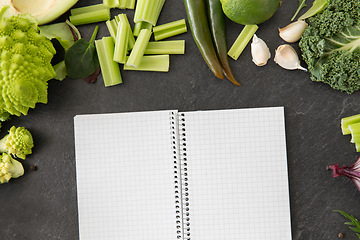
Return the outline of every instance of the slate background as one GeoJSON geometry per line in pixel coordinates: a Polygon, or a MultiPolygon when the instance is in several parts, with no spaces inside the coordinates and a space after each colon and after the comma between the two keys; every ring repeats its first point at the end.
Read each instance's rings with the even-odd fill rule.
{"type": "MultiPolygon", "coordinates": [[[[173,109],[182,111],[195,110],[224,109],[275,106],[285,106],[292,231],[294,240],[337,239],[339,231],[345,234],[345,239],[356,239],[355,234],[343,223],[348,220],[331,210],[337,209],[345,211],[360,219],[360,194],[351,181],[345,178],[335,178],[324,168],[330,164],[348,165],[354,163],[358,156],[348,136],[342,136],[340,128],[340,118],[360,113],[360,92],[350,95],[332,89],[325,84],[312,82],[307,72],[285,70],[276,65],[273,60],[275,49],[284,42],[278,35],[278,28],[288,24],[298,5],[298,0],[289,1],[285,0],[272,18],[258,27],[257,35],[267,43],[273,55],[266,66],[258,67],[252,63],[249,44],[237,61],[230,59],[230,64],[237,79],[243,86],[238,87],[225,80],[220,80],[213,76],[197,49],[190,32],[171,38],[186,40],[186,55],[171,55],[170,71],[166,73],[123,71],[122,75],[124,83],[115,87],[104,88],[101,75],[96,83],[88,84],[81,80],[67,79],[61,81],[53,80],[49,81],[48,104],[38,104],[35,109],[30,110],[27,116],[15,117],[10,121],[4,123],[0,135],[4,136],[12,125],[26,127],[32,132],[35,143],[33,154],[24,161],[25,175],[0,186],[0,239],[15,240],[52,240],[56,239],[69,240],[78,239],[78,231],[73,118],[76,114],[124,112],[173,109]],[[37,171],[30,171],[31,164],[37,166],[37,171]]],[[[186,18],[183,0],[167,0],[158,22],[160,24],[186,18]]],[[[84,38],[89,40],[96,24],[100,26],[98,37],[109,35],[104,22],[78,27],[84,38]]],[[[227,38],[229,47],[241,31],[242,26],[227,20],[227,38]]],[[[101,0],[80,0],[74,7],[80,7],[103,2],[101,0]]],[[[133,10],[112,10],[112,16],[124,12],[132,20],[133,10]]],[[[64,21],[69,14],[67,13],[56,21],[64,21]]],[[[93,175],[101,181],[101,176],[97,176],[95,167],[93,175]]],[[[292,46],[299,52],[298,46],[295,42],[292,46]]]]}

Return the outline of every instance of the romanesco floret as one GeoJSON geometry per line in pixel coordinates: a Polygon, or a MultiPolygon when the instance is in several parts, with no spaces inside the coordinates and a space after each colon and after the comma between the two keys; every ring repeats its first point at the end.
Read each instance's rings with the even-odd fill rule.
{"type": "Polygon", "coordinates": [[[6,19],[0,16],[0,107],[0,111],[19,116],[22,114],[26,115],[30,107],[34,108],[36,103],[47,103],[47,81],[55,77],[55,72],[51,64],[51,59],[56,52],[50,40],[43,36],[39,36],[39,31],[36,19],[27,14],[21,14],[16,16],[12,16],[6,19]]]}
{"type": "Polygon", "coordinates": [[[25,159],[27,155],[32,153],[33,143],[33,139],[31,134],[28,130],[23,127],[18,127],[12,126],[9,131],[9,132],[5,137],[0,140],[0,152],[5,152],[5,153],[13,155],[13,156],[21,159],[25,159]]]}
{"type": "Polygon", "coordinates": [[[9,154],[5,153],[3,153],[0,159],[0,184],[6,183],[12,178],[17,178],[23,175],[24,173],[24,169],[22,164],[18,161],[12,158],[9,154]]]}

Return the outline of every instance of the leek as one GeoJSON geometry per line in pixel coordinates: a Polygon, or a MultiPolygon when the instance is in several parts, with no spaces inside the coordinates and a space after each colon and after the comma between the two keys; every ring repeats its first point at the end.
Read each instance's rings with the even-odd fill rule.
{"type": "Polygon", "coordinates": [[[187,29],[185,19],[181,19],[183,20],[180,20],[172,22],[157,26],[153,28],[154,37],[156,41],[171,37],[173,36],[187,32],[187,29]]]}
{"type": "Polygon", "coordinates": [[[247,45],[255,33],[257,31],[258,27],[257,25],[245,25],[241,32],[231,47],[228,52],[228,55],[235,60],[237,60],[240,55],[247,45]]]}
{"type": "Polygon", "coordinates": [[[142,30],[141,30],[139,35],[135,42],[134,46],[126,63],[127,66],[132,66],[136,68],[139,66],[143,56],[147,47],[147,45],[151,36],[151,32],[149,30],[145,29],[144,29],[142,30]]]}
{"type": "Polygon", "coordinates": [[[129,70],[146,71],[169,72],[169,65],[170,61],[169,60],[169,55],[152,55],[150,56],[143,56],[140,65],[136,68],[132,66],[124,65],[124,70],[129,70]]]}
{"type": "Polygon", "coordinates": [[[146,49],[144,54],[184,54],[185,52],[185,40],[174,40],[170,41],[165,41],[149,42],[146,49]]]}

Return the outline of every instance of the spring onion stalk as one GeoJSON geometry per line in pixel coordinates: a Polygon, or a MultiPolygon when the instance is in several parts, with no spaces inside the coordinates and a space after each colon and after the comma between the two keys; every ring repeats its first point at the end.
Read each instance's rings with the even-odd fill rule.
{"type": "Polygon", "coordinates": [[[143,29],[147,29],[151,31],[152,31],[153,26],[149,23],[147,22],[141,21],[136,23],[135,24],[133,34],[134,36],[138,36],[141,30],[143,29]]]}
{"type": "Polygon", "coordinates": [[[115,15],[115,19],[118,23],[120,22],[122,22],[126,23],[129,27],[128,26],[129,31],[128,38],[129,38],[128,42],[130,51],[132,49],[135,43],[135,38],[131,29],[131,27],[128,19],[126,14],[120,14],[116,16],[115,15]]]}
{"type": "Polygon", "coordinates": [[[156,41],[171,37],[173,36],[187,32],[187,29],[185,19],[181,19],[183,20],[180,20],[168,23],[162,25],[156,26],[153,29],[154,37],[156,41]]]}
{"type": "Polygon", "coordinates": [[[127,0],[126,5],[126,9],[134,9],[135,7],[135,0],[127,0]]]}
{"type": "Polygon", "coordinates": [[[119,65],[117,62],[113,61],[115,44],[113,38],[111,37],[103,37],[103,38],[95,41],[96,48],[99,60],[101,70],[105,86],[106,87],[113,86],[122,83],[122,80],[119,65]]]}
{"type": "Polygon", "coordinates": [[[70,22],[74,25],[80,25],[98,22],[110,20],[110,9],[108,8],[100,10],[94,11],[69,16],[69,18],[70,22]]]}
{"type": "Polygon", "coordinates": [[[142,29],[144,30],[141,30],[139,35],[137,39],[126,63],[127,66],[132,66],[136,68],[139,66],[146,49],[152,33],[148,30],[146,29],[142,29]]]}
{"type": "Polygon", "coordinates": [[[231,47],[228,52],[228,55],[235,60],[237,60],[240,55],[247,45],[252,38],[256,31],[257,31],[258,27],[257,25],[245,25],[241,32],[231,47]]]}
{"type": "Polygon", "coordinates": [[[344,135],[351,134],[351,132],[349,128],[349,125],[353,124],[358,123],[360,122],[360,114],[356,114],[358,115],[354,115],[347,117],[341,119],[341,126],[342,134],[344,135]]]}
{"type": "Polygon", "coordinates": [[[154,55],[157,54],[184,54],[185,52],[185,40],[174,40],[170,41],[165,41],[149,42],[146,49],[144,54],[154,55]]]}
{"type": "Polygon", "coordinates": [[[106,25],[111,36],[112,36],[115,40],[117,31],[118,24],[117,24],[115,19],[111,19],[113,20],[108,20],[106,21],[106,25]]]}
{"type": "Polygon", "coordinates": [[[124,70],[128,70],[147,71],[166,72],[170,71],[169,70],[169,66],[170,62],[169,59],[169,55],[153,55],[149,56],[143,56],[140,65],[136,68],[132,66],[124,65],[124,70]]]}
{"type": "Polygon", "coordinates": [[[115,8],[119,7],[119,0],[103,0],[103,5],[109,8],[115,8]]]}
{"type": "Polygon", "coordinates": [[[79,14],[91,12],[105,9],[108,8],[103,4],[95,4],[97,5],[92,5],[84,7],[75,8],[70,10],[70,15],[77,15],[79,14]]]}
{"type": "Polygon", "coordinates": [[[126,60],[126,56],[128,51],[128,43],[129,27],[127,23],[123,22],[119,22],[117,30],[117,34],[115,40],[114,58],[113,60],[119,63],[125,64],[126,60]]]}
{"type": "Polygon", "coordinates": [[[142,21],[148,22],[149,23],[154,26],[156,25],[159,16],[163,6],[165,2],[165,0],[138,0],[136,4],[134,16],[134,22],[136,23],[142,21]]]}

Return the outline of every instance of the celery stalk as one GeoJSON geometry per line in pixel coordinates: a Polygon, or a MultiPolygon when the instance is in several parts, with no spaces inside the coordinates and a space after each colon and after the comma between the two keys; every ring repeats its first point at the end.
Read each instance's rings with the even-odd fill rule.
{"type": "Polygon", "coordinates": [[[152,25],[150,23],[142,21],[135,23],[133,34],[134,36],[138,36],[141,30],[143,29],[147,29],[151,31],[152,31],[152,25]]]}
{"type": "Polygon", "coordinates": [[[353,134],[360,133],[360,122],[356,122],[358,123],[352,123],[348,125],[348,129],[350,130],[351,135],[353,134]]]}
{"type": "Polygon", "coordinates": [[[108,20],[106,21],[106,25],[111,36],[115,39],[116,37],[117,29],[118,25],[115,20],[116,19],[111,19],[113,20],[108,20]]]}
{"type": "Polygon", "coordinates": [[[90,12],[73,15],[69,16],[69,18],[70,22],[74,25],[80,25],[98,22],[110,20],[110,9],[106,8],[106,9],[99,10],[90,12]]]}
{"type": "Polygon", "coordinates": [[[134,22],[136,23],[142,21],[144,21],[149,23],[154,26],[156,25],[159,16],[162,8],[165,2],[165,0],[138,0],[136,4],[134,16],[134,22]]]}
{"type": "Polygon", "coordinates": [[[135,7],[135,0],[127,0],[126,5],[126,9],[134,9],[135,7]]]}
{"type": "Polygon", "coordinates": [[[115,8],[119,7],[119,0],[103,0],[103,3],[106,7],[111,8],[115,8]]]}
{"type": "Polygon", "coordinates": [[[95,41],[96,48],[99,60],[101,70],[105,87],[107,87],[115,85],[122,83],[122,80],[119,65],[117,62],[113,61],[114,51],[114,39],[111,37],[103,37],[102,39],[98,40],[95,41]]]}
{"type": "Polygon", "coordinates": [[[352,143],[356,143],[360,144],[360,133],[352,133],[351,135],[352,137],[350,142],[352,143]]]}
{"type": "Polygon", "coordinates": [[[129,46],[129,49],[132,49],[135,43],[135,38],[131,29],[131,26],[128,19],[126,14],[120,14],[116,16],[115,15],[115,19],[119,22],[123,22],[127,24],[128,25],[129,33],[128,38],[129,38],[128,42],[129,46]]]}
{"type": "Polygon", "coordinates": [[[126,9],[126,6],[127,0],[119,0],[119,3],[118,8],[122,9],[126,9]]]}
{"type": "Polygon", "coordinates": [[[166,41],[150,42],[148,44],[144,54],[184,54],[185,52],[185,40],[174,40],[170,41],[166,41]]]}
{"type": "Polygon", "coordinates": [[[233,44],[228,52],[228,55],[235,60],[237,60],[240,55],[247,45],[255,33],[257,31],[258,27],[257,25],[245,25],[241,32],[233,44]]]}
{"type": "Polygon", "coordinates": [[[169,55],[152,55],[150,56],[143,56],[140,65],[137,67],[130,66],[124,65],[124,70],[129,70],[146,71],[169,72],[169,63],[170,63],[169,59],[169,55]]]}
{"type": "Polygon", "coordinates": [[[347,117],[341,119],[341,126],[342,134],[345,135],[350,134],[351,132],[349,128],[349,125],[353,124],[358,123],[360,122],[360,114],[356,114],[358,115],[354,115],[347,117]]]}
{"type": "Polygon", "coordinates": [[[141,30],[139,35],[136,41],[128,59],[126,62],[126,65],[135,67],[135,68],[139,66],[145,51],[148,43],[151,36],[151,32],[149,30],[145,29],[141,30]]]}
{"type": "Polygon", "coordinates": [[[97,5],[92,5],[84,7],[75,8],[70,10],[70,15],[75,15],[85,13],[101,10],[108,8],[103,4],[95,4],[97,5]]]}
{"type": "Polygon", "coordinates": [[[160,40],[177,35],[183,33],[187,32],[187,29],[185,19],[181,19],[183,20],[180,20],[168,23],[154,27],[153,30],[154,36],[156,41],[160,40]]]}
{"type": "Polygon", "coordinates": [[[129,31],[127,23],[123,22],[119,22],[117,30],[117,33],[115,43],[114,58],[113,60],[119,63],[125,64],[128,47],[128,39],[129,31]]]}

